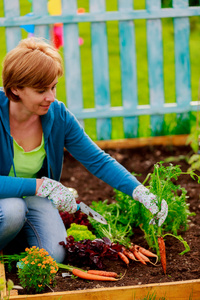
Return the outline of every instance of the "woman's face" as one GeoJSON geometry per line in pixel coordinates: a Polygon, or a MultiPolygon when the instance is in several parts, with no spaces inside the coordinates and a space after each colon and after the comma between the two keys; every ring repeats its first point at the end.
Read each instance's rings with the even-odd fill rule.
{"type": "Polygon", "coordinates": [[[26,87],[22,89],[17,88],[13,88],[12,91],[15,95],[19,96],[20,100],[19,100],[20,105],[22,105],[22,110],[28,113],[32,114],[43,115],[47,113],[50,106],[52,102],[54,102],[56,95],[56,86],[58,81],[57,76],[55,79],[49,86],[39,89],[38,88],[26,87]]]}

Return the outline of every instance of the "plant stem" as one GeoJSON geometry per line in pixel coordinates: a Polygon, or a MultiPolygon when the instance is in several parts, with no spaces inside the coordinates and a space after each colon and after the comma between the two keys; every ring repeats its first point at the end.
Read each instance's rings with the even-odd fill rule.
{"type": "Polygon", "coordinates": [[[155,235],[154,228],[154,226],[152,226],[152,236],[155,244],[156,252],[159,258],[160,258],[160,254],[158,244],[157,239],[155,235]]]}
{"type": "Polygon", "coordinates": [[[80,268],[74,267],[70,265],[66,265],[61,263],[57,263],[58,267],[64,269],[65,269],[72,272],[74,268],[75,269],[78,269],[82,271],[86,272],[86,271],[80,268]]]}

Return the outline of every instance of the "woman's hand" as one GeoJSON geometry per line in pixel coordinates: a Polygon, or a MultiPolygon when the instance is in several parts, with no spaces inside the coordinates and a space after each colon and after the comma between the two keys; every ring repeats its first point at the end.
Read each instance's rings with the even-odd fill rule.
{"type": "Polygon", "coordinates": [[[40,178],[42,179],[36,179],[36,193],[35,193],[37,196],[37,192],[39,188],[42,184],[44,180],[45,179],[40,178]]]}
{"type": "Polygon", "coordinates": [[[167,202],[163,199],[161,202],[161,208],[160,212],[159,209],[157,205],[157,197],[148,190],[145,186],[141,185],[138,185],[134,190],[132,195],[134,200],[138,201],[144,205],[144,206],[155,216],[151,219],[150,224],[155,224],[155,220],[158,220],[158,226],[161,226],[165,220],[167,216],[168,212],[168,207],[167,202]]]}
{"type": "Polygon", "coordinates": [[[61,184],[61,183],[51,179],[44,177],[41,178],[43,179],[37,179],[36,190],[36,195],[42,197],[50,199],[55,207],[60,211],[72,213],[76,212],[77,208],[77,206],[74,195],[73,194],[70,190],[61,184]]]}

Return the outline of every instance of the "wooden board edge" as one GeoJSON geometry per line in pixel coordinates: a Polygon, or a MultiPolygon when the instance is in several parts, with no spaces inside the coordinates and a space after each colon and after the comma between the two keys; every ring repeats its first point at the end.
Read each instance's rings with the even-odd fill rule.
{"type": "Polygon", "coordinates": [[[96,144],[102,149],[118,149],[133,148],[137,148],[147,146],[156,146],[160,145],[169,146],[182,146],[186,145],[187,141],[188,135],[172,135],[168,136],[149,137],[133,138],[125,139],[113,140],[109,140],[95,141],[96,144]]]}
{"type": "Polygon", "coordinates": [[[73,291],[60,292],[32,295],[25,295],[11,296],[9,300],[25,300],[25,299],[29,300],[33,299],[42,300],[60,300],[58,299],[67,300],[108,300],[128,300],[133,299],[135,300],[143,298],[149,295],[157,296],[162,297],[167,300],[200,300],[200,279],[195,280],[181,281],[176,282],[155,284],[137,285],[133,286],[119,287],[103,288],[73,291]]]}
{"type": "MultiPolygon", "coordinates": [[[[5,272],[5,268],[3,263],[1,261],[0,264],[0,278],[3,278],[4,282],[6,282],[5,272]]],[[[0,298],[4,298],[6,295],[6,287],[1,291],[0,292],[1,297],[0,298]]],[[[1,249],[0,254],[1,255],[3,255],[3,251],[1,249]]]]}

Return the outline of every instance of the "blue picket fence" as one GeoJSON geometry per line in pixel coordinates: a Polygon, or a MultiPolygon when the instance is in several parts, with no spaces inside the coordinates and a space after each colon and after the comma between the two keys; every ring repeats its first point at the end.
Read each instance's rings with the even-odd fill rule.
{"type": "Polygon", "coordinates": [[[77,0],[62,0],[62,15],[50,15],[48,11],[48,0],[32,0],[32,16],[20,16],[20,0],[4,0],[4,17],[0,17],[0,27],[6,27],[6,51],[10,50],[17,45],[22,36],[21,29],[22,24],[35,25],[34,35],[50,39],[49,25],[62,22],[63,26],[65,76],[67,103],[68,108],[73,112],[84,126],[84,119],[96,119],[96,134],[97,140],[107,140],[112,138],[112,117],[123,117],[123,125],[124,137],[138,137],[138,120],[140,116],[149,115],[150,119],[151,136],[162,135],[164,123],[164,115],[176,113],[180,117],[181,123],[188,119],[188,113],[198,109],[198,99],[192,102],[191,89],[191,79],[189,41],[190,31],[189,17],[200,15],[200,6],[189,7],[188,0],[173,0],[173,8],[161,8],[161,0],[146,0],[146,8],[138,10],[133,9],[133,0],[118,0],[118,11],[106,11],[105,0],[89,0],[89,12],[82,14],[77,14],[77,0]],[[91,28],[91,44],[94,90],[94,100],[95,104],[93,108],[84,108],[82,85],[80,48],[77,42],[79,35],[78,24],[89,21],[91,28]],[[109,62],[107,32],[106,27],[108,21],[118,21],[119,27],[119,32],[122,98],[122,106],[111,106],[110,91],[109,62]],[[176,102],[166,104],[164,90],[162,28],[162,18],[173,18],[175,53],[175,78],[176,102]],[[136,46],[134,21],[146,19],[148,66],[149,104],[139,105],[137,89],[136,46]]]}

